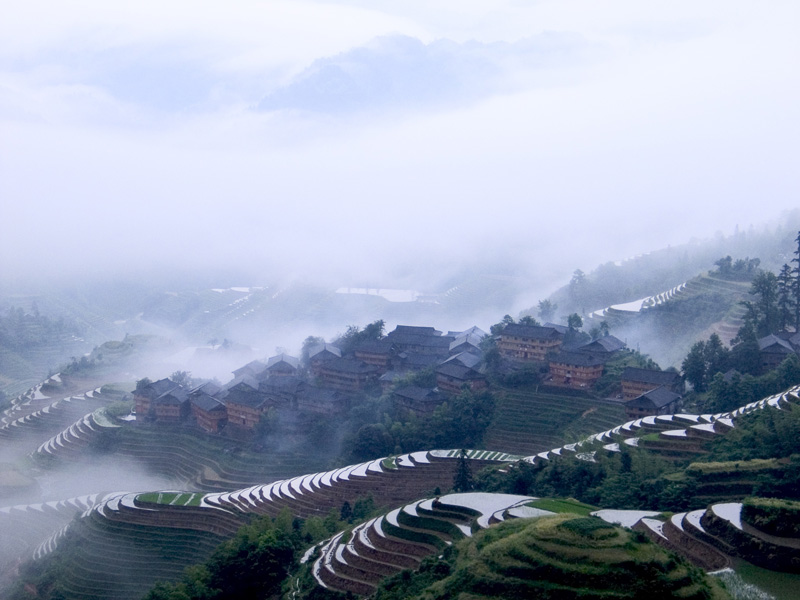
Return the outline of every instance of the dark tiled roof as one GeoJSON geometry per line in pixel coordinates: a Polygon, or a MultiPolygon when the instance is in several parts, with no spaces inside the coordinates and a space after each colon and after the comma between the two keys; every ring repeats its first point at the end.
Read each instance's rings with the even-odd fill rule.
{"type": "Polygon", "coordinates": [[[458,337],[449,345],[449,349],[451,352],[457,348],[462,346],[478,348],[480,347],[480,343],[483,338],[472,334],[467,335],[463,335],[458,337]]]}
{"type": "Polygon", "coordinates": [[[179,385],[166,378],[145,385],[142,389],[135,393],[135,395],[141,396],[152,400],[168,392],[179,385]]]}
{"type": "Polygon", "coordinates": [[[224,404],[215,398],[204,392],[200,391],[191,395],[191,403],[203,411],[208,412],[225,411],[226,409],[224,404]]]}
{"type": "Polygon", "coordinates": [[[550,358],[549,362],[555,364],[563,364],[571,366],[582,366],[586,367],[591,366],[596,366],[605,364],[606,359],[602,357],[585,352],[560,352],[550,358]]]}
{"type": "Polygon", "coordinates": [[[379,369],[373,365],[369,365],[360,361],[356,360],[341,358],[337,358],[326,362],[322,368],[326,371],[360,374],[368,374],[376,372],[379,369]]]}
{"type": "Polygon", "coordinates": [[[309,386],[304,388],[297,399],[313,404],[321,404],[325,403],[332,404],[340,400],[342,395],[335,391],[312,386],[309,386]]]}
{"type": "Polygon", "coordinates": [[[281,376],[271,377],[261,382],[258,388],[259,391],[265,393],[272,393],[293,395],[306,385],[303,380],[295,375],[282,377],[281,376]]]}
{"type": "Polygon", "coordinates": [[[626,347],[625,343],[614,336],[608,335],[583,345],[577,349],[580,351],[613,353],[626,347]]]}
{"type": "Polygon", "coordinates": [[[341,358],[341,350],[337,347],[331,344],[323,343],[325,344],[320,344],[311,348],[309,352],[309,358],[310,362],[324,361],[333,358],[341,358]]]}
{"type": "Polygon", "coordinates": [[[473,369],[464,366],[459,363],[453,362],[447,362],[436,368],[436,373],[464,381],[485,378],[481,374],[473,369]]]}
{"type": "Polygon", "coordinates": [[[455,362],[459,363],[469,368],[475,368],[481,363],[481,357],[471,352],[461,352],[454,355],[444,361],[444,363],[455,362]]]}
{"type": "Polygon", "coordinates": [[[154,404],[171,405],[177,405],[182,404],[188,400],[188,392],[180,386],[175,386],[173,389],[158,397],[154,400],[154,404]]]}
{"type": "Polygon", "coordinates": [[[295,369],[299,368],[299,359],[295,357],[291,356],[287,354],[282,353],[278,355],[270,358],[269,357],[267,365],[267,370],[272,368],[283,363],[295,369]]]}
{"type": "Polygon", "coordinates": [[[194,394],[202,391],[203,392],[209,395],[214,396],[219,393],[222,389],[222,387],[213,381],[209,381],[197,386],[191,390],[190,394],[194,394]]]}
{"type": "Polygon", "coordinates": [[[563,334],[553,327],[546,327],[530,325],[510,324],[503,329],[500,335],[542,340],[557,340],[563,338],[563,334]]]}
{"type": "Polygon", "coordinates": [[[440,399],[439,395],[434,390],[414,385],[395,390],[394,395],[404,399],[407,399],[416,402],[430,401],[440,399]]]}
{"type": "Polygon", "coordinates": [[[447,335],[452,337],[457,338],[465,336],[472,336],[481,339],[487,336],[488,334],[477,326],[473,326],[466,330],[462,331],[448,331],[447,335]]]}
{"type": "Polygon", "coordinates": [[[569,330],[569,326],[561,325],[548,322],[543,324],[543,327],[552,328],[562,334],[566,334],[569,330]]]}
{"type": "Polygon", "coordinates": [[[235,404],[246,406],[253,408],[259,408],[267,402],[267,396],[254,390],[251,390],[239,388],[230,389],[228,396],[226,398],[226,402],[229,406],[235,404]]]}
{"type": "Polygon", "coordinates": [[[411,335],[434,336],[440,336],[442,332],[432,327],[418,326],[412,326],[398,325],[393,331],[388,334],[388,337],[392,337],[398,335],[411,335]]]}
{"type": "Polygon", "coordinates": [[[634,407],[641,406],[648,407],[652,406],[658,409],[662,408],[682,397],[664,387],[659,387],[644,394],[625,403],[626,406],[634,407]]]}
{"type": "Polygon", "coordinates": [[[759,350],[771,353],[789,354],[795,352],[793,347],[790,342],[772,334],[758,340],[759,350]]]}
{"type": "Polygon", "coordinates": [[[398,346],[402,347],[411,346],[419,346],[427,348],[441,349],[445,354],[449,349],[450,344],[455,340],[452,337],[439,335],[438,336],[430,335],[399,334],[388,339],[398,346]]]}
{"type": "Polygon", "coordinates": [[[234,377],[238,377],[241,375],[248,375],[256,377],[263,373],[267,366],[263,362],[256,360],[254,360],[240,368],[233,371],[234,377]]]}
{"type": "Polygon", "coordinates": [[[418,353],[409,351],[399,355],[403,366],[413,369],[422,369],[431,366],[437,365],[442,359],[436,355],[418,353]]]}
{"type": "Polygon", "coordinates": [[[355,348],[355,352],[359,353],[388,355],[392,353],[394,349],[394,345],[392,341],[386,338],[382,338],[381,340],[373,340],[364,342],[360,344],[355,348]]]}
{"type": "Polygon", "coordinates": [[[667,385],[674,385],[680,377],[678,373],[670,371],[661,371],[650,369],[645,369],[633,367],[626,367],[623,371],[621,377],[622,381],[629,381],[650,384],[658,386],[667,385]]]}
{"type": "Polygon", "coordinates": [[[255,390],[259,389],[260,384],[259,380],[252,376],[247,374],[243,374],[236,377],[225,385],[223,389],[226,390],[230,390],[237,387],[245,386],[255,390]]]}

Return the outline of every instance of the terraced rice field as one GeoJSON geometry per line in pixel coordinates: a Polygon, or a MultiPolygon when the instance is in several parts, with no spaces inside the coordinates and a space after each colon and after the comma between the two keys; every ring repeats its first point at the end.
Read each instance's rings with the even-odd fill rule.
{"type": "Polygon", "coordinates": [[[609,404],[586,398],[543,393],[527,390],[504,389],[496,395],[495,417],[484,437],[484,447],[519,454],[533,454],[571,442],[575,442],[589,434],[617,425],[626,419],[621,405],[609,404]]]}

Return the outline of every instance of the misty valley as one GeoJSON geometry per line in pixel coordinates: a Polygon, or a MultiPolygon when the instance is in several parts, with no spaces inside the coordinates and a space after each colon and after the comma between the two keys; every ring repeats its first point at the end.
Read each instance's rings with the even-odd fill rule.
{"type": "Polygon", "coordinates": [[[92,295],[58,287],[4,297],[0,330],[3,394],[0,424],[0,564],[4,597],[12,599],[370,598],[791,598],[800,577],[800,238],[796,215],[775,227],[671,248],[573,273],[566,285],[532,302],[530,280],[485,270],[455,274],[435,292],[300,283],[160,290],[140,282],[92,295]]]}

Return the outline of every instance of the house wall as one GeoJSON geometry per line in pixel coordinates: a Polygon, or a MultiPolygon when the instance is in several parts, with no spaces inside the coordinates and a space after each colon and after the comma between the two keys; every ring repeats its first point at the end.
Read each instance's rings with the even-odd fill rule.
{"type": "Polygon", "coordinates": [[[156,420],[163,422],[181,422],[187,415],[183,405],[173,404],[157,404],[154,409],[156,420]]]}
{"type": "Polygon", "coordinates": [[[656,409],[655,406],[625,406],[626,415],[628,419],[637,419],[649,416],[653,416],[669,414],[674,414],[679,408],[679,402],[675,401],[666,405],[660,409],[656,409]]]}
{"type": "Polygon", "coordinates": [[[603,365],[586,366],[578,366],[559,363],[551,362],[549,366],[550,374],[553,382],[559,384],[566,385],[572,388],[584,388],[592,386],[602,375],[603,369],[603,365]]]}
{"type": "Polygon", "coordinates": [[[367,364],[375,366],[379,368],[379,374],[381,375],[387,372],[391,362],[391,356],[388,354],[377,354],[355,350],[355,358],[367,364]]]}
{"type": "Polygon", "coordinates": [[[344,372],[336,370],[327,369],[324,363],[320,370],[318,377],[325,386],[344,391],[358,391],[364,388],[369,381],[377,377],[377,373],[373,374],[364,374],[344,372]]]}
{"type": "Polygon", "coordinates": [[[482,390],[486,388],[486,381],[482,379],[468,380],[457,379],[453,377],[440,373],[436,373],[436,379],[437,387],[442,391],[453,394],[459,394],[465,384],[468,388],[474,391],[482,390]]]}
{"type": "Polygon", "coordinates": [[[239,427],[247,429],[254,429],[258,423],[264,411],[263,409],[250,407],[245,405],[240,405],[230,401],[227,405],[228,423],[233,424],[239,427]]]}
{"type": "Polygon", "coordinates": [[[150,399],[142,396],[134,396],[134,400],[136,413],[136,421],[143,421],[147,418],[150,409],[151,403],[150,399]]]}
{"type": "MultiPolygon", "coordinates": [[[[623,400],[630,400],[638,397],[661,386],[661,385],[637,381],[625,380],[621,381],[623,400]]],[[[676,383],[676,384],[667,388],[676,393],[681,394],[684,392],[680,387],[681,383],[676,383]]]]}
{"type": "Polygon", "coordinates": [[[541,362],[545,360],[547,354],[552,351],[556,351],[561,347],[562,343],[561,339],[547,340],[533,339],[514,336],[503,336],[501,335],[497,345],[500,353],[505,357],[520,361],[537,361],[541,362]]]}
{"type": "Polygon", "coordinates": [[[192,413],[199,427],[210,433],[215,433],[219,431],[220,423],[226,419],[227,415],[225,411],[220,411],[210,412],[204,411],[198,407],[193,405],[192,408],[192,413]]]}

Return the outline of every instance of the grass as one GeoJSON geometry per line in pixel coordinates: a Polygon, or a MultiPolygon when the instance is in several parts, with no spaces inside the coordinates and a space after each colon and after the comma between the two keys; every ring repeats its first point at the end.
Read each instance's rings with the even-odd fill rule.
{"type": "Polygon", "coordinates": [[[501,388],[496,395],[497,399],[494,418],[484,437],[484,446],[492,448],[501,448],[507,452],[528,455],[551,449],[578,440],[591,433],[596,433],[625,422],[625,415],[621,406],[606,404],[590,398],[539,391],[536,386],[522,386],[515,388],[501,388]]]}
{"type": "MultiPolygon", "coordinates": [[[[717,583],[709,579],[699,570],[673,556],[638,533],[610,525],[597,519],[564,514],[557,516],[515,520],[502,523],[456,544],[457,555],[452,574],[432,584],[419,598],[521,598],[526,597],[560,598],[589,597],[599,599],[643,597],[725,598],[717,583]]],[[[573,504],[568,500],[553,500],[552,503],[573,504]]]]}
{"type": "Polygon", "coordinates": [[[544,498],[533,501],[527,504],[527,506],[543,510],[547,510],[556,513],[569,513],[587,516],[593,511],[597,510],[597,507],[586,504],[573,499],[566,499],[544,498]]]}
{"type": "Polygon", "coordinates": [[[780,468],[776,459],[754,459],[752,460],[745,460],[718,462],[699,462],[691,463],[687,469],[689,474],[708,475],[721,473],[742,472],[755,472],[780,468]]]}

